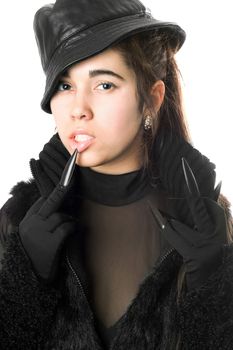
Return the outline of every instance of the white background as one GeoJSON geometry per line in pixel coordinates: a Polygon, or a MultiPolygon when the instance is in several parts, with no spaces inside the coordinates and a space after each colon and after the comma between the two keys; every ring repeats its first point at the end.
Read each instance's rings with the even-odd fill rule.
{"type": "MultiPolygon", "coordinates": [[[[233,203],[233,188],[232,183],[233,175],[232,156],[233,142],[232,138],[233,112],[232,104],[233,100],[233,41],[232,0],[201,0],[190,1],[184,0],[144,0],[145,5],[152,9],[153,16],[159,19],[176,22],[184,28],[187,34],[187,39],[177,58],[183,78],[186,112],[194,145],[217,165],[217,173],[218,179],[223,181],[222,191],[233,203]]],[[[41,67],[32,27],[33,17],[36,10],[47,2],[40,0],[3,1],[0,14],[1,52],[0,58],[1,70],[0,96],[1,100],[0,155],[1,162],[0,195],[0,206],[5,202],[13,185],[20,180],[26,180],[31,176],[28,164],[30,158],[37,158],[39,152],[54,132],[54,125],[52,116],[46,114],[39,108],[44,89],[44,75],[41,67]]]]}

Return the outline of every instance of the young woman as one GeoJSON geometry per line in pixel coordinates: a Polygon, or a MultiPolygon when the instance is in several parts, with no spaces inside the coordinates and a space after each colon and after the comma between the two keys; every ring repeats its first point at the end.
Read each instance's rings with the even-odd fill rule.
{"type": "Polygon", "coordinates": [[[3,256],[0,277],[0,349],[88,349],[93,350],[110,349],[133,350],[152,349],[231,349],[233,338],[233,280],[232,276],[233,264],[231,240],[232,224],[228,202],[220,193],[220,186],[215,186],[215,166],[191,145],[182,110],[178,70],[174,56],[185,40],[185,33],[177,24],[155,20],[139,0],[84,0],[57,0],[55,4],[46,5],[36,13],[34,27],[43,67],[47,77],[45,93],[42,102],[43,110],[53,115],[57,132],[44,147],[37,160],[30,161],[33,178],[28,183],[20,182],[12,190],[12,196],[1,210],[1,252],[3,256]]]}

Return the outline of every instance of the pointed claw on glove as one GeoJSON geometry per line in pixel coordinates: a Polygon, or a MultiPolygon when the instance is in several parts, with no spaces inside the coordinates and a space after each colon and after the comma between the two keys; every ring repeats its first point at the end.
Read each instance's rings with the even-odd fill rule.
{"type": "Polygon", "coordinates": [[[198,185],[192,170],[187,161],[183,156],[182,158],[182,163],[183,171],[187,187],[188,191],[191,196],[194,196],[199,197],[200,195],[200,193],[198,185]]]}
{"type": "Polygon", "coordinates": [[[222,182],[221,180],[215,188],[214,191],[214,200],[217,201],[219,197],[221,190],[222,182]]]}
{"type": "Polygon", "coordinates": [[[73,153],[66,165],[61,177],[60,184],[63,187],[67,187],[69,184],[73,174],[75,167],[76,160],[78,152],[78,149],[76,149],[73,153]]]}

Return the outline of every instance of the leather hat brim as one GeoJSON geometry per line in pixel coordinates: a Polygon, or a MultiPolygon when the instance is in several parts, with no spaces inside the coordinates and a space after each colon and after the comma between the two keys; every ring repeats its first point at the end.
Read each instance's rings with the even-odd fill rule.
{"type": "Polygon", "coordinates": [[[82,32],[75,33],[57,48],[51,60],[46,72],[47,77],[45,90],[41,105],[42,109],[47,113],[51,113],[50,104],[50,100],[54,93],[56,87],[63,72],[71,65],[99,53],[113,44],[133,34],[150,30],[157,30],[160,32],[167,33],[167,40],[170,41],[170,46],[174,51],[174,53],[178,51],[183,44],[186,36],[184,30],[175,23],[159,21],[153,18],[147,17],[141,17],[137,16],[128,16],[101,23],[92,27],[87,28],[82,32]]]}

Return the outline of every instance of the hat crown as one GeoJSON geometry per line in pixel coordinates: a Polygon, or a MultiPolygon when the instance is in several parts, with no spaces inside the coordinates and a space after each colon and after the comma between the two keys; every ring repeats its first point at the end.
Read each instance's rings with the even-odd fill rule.
{"type": "Polygon", "coordinates": [[[118,18],[137,15],[142,16],[149,16],[149,13],[146,14],[146,8],[140,1],[136,0],[57,0],[55,4],[46,5],[39,9],[35,15],[34,20],[34,30],[43,68],[46,73],[48,64],[56,48],[60,46],[62,42],[79,33],[82,35],[82,31],[92,27],[100,23],[106,22],[118,18]],[[52,37],[52,41],[48,39],[48,36],[52,37]]]}
{"type": "Polygon", "coordinates": [[[185,31],[175,23],[158,20],[152,16],[150,11],[142,4],[140,0],[58,0],[53,4],[49,4],[44,6],[37,11],[34,17],[34,30],[43,69],[46,75],[46,85],[43,99],[41,103],[42,109],[51,114],[50,101],[55,91],[61,75],[72,65],[99,53],[117,43],[129,37],[138,33],[152,31],[165,35],[166,44],[171,48],[173,53],[176,53],[182,45],[185,39],[185,31]]]}

